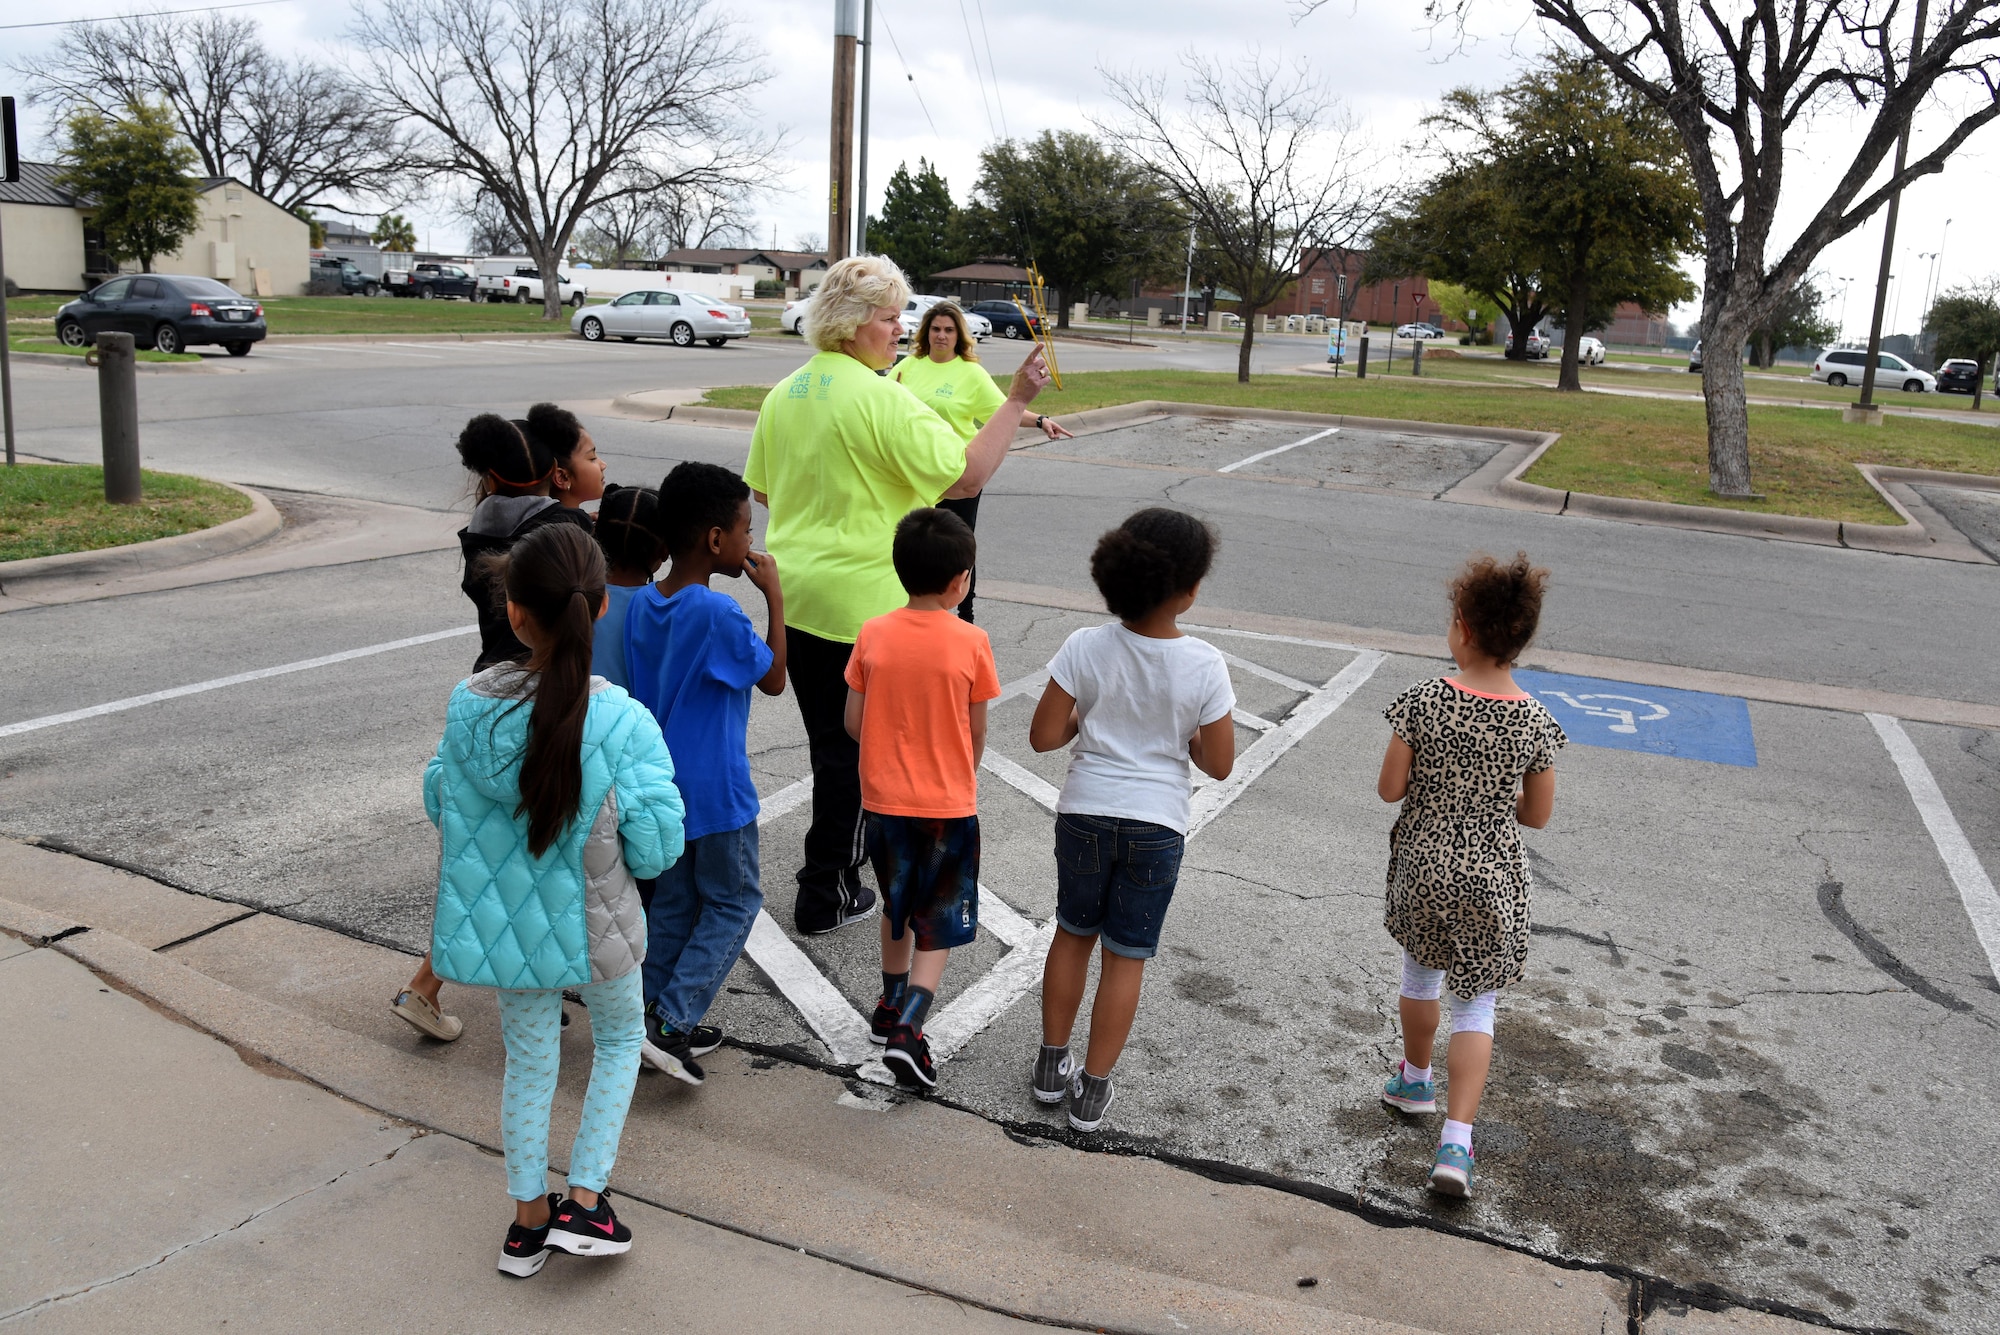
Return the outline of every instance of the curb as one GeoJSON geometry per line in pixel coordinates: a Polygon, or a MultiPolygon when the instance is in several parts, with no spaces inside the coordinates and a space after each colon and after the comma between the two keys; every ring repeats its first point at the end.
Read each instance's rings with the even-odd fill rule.
{"type": "Polygon", "coordinates": [[[263,493],[233,483],[217,482],[251,499],[251,513],[206,529],[132,544],[0,563],[0,590],[20,582],[59,576],[84,577],[135,573],[169,569],[236,552],[269,538],[283,527],[283,516],[263,493]]]}
{"type": "Polygon", "coordinates": [[[575,337],[567,328],[557,331],[522,331],[402,333],[391,332],[347,334],[269,334],[264,341],[272,343],[295,342],[462,342],[544,340],[567,339],[575,337]]]}
{"type": "MultiPolygon", "coordinates": [[[[83,356],[55,353],[44,353],[14,350],[8,353],[10,361],[63,366],[73,366],[79,369],[95,370],[83,356]]],[[[135,359],[135,368],[141,372],[164,372],[193,369],[205,369],[208,364],[206,359],[186,362],[155,362],[135,359]]]]}

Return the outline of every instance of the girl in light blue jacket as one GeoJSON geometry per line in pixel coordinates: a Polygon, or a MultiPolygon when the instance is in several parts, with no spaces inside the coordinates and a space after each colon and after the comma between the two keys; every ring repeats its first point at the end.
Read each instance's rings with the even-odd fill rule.
{"type": "Polygon", "coordinates": [[[606,568],[599,548],[582,529],[562,524],[535,530],[503,557],[507,615],[514,632],[532,652],[526,663],[502,663],[459,683],[449,703],[445,732],[423,780],[426,809],[441,833],[442,852],[432,946],[433,969],[444,979],[496,988],[507,1057],[501,1123],[510,1194],[517,1207],[498,1265],[501,1272],[523,1278],[539,1271],[551,1248],[591,1257],[629,1251],[631,1231],[614,1217],[606,1191],[633,1091],[644,1037],[640,970],[647,930],[634,879],[656,877],[682,855],[683,809],[660,728],[648,710],[590,671],[594,624],[605,608],[606,568]],[[564,988],[579,991],[589,1012],[595,1057],[569,1167],[567,1196],[546,1192],[549,1117],[557,1079],[564,988]]]}

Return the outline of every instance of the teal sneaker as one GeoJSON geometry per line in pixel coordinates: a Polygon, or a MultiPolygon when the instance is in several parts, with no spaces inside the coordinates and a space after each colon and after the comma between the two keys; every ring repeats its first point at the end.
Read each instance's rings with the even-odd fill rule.
{"type": "Polygon", "coordinates": [[[1385,1085],[1381,1098],[1384,1103],[1409,1113],[1433,1113],[1437,1111],[1435,1082],[1430,1080],[1414,1081],[1405,1078],[1406,1063],[1400,1061],[1385,1085]]]}
{"type": "Polygon", "coordinates": [[[1471,1182],[1475,1159],[1470,1149],[1451,1143],[1440,1144],[1436,1153],[1429,1183],[1431,1190],[1442,1195],[1464,1198],[1471,1196],[1471,1182]]]}

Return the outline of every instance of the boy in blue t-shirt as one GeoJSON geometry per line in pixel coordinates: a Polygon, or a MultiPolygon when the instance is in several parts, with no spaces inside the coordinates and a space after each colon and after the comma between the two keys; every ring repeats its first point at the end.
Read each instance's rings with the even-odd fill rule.
{"type": "Polygon", "coordinates": [[[779,695],[787,678],[783,602],[776,565],[767,553],[752,553],[750,489],[738,475],[713,464],[690,462],[677,465],[660,485],[656,524],[671,564],[666,578],[634,594],[623,625],[630,693],[655,714],[663,730],[685,808],[686,853],[658,879],[648,913],[648,945],[642,971],[647,1033],[641,1056],[650,1065],[695,1086],[706,1078],[695,1058],[721,1045],[722,1032],[701,1022],[742,949],[762,903],[758,864],[758,798],[746,756],[751,687],[779,695]],[[714,574],[736,578],[746,573],[768,602],[768,630],[763,641],[736,600],[707,587],[714,574]]]}

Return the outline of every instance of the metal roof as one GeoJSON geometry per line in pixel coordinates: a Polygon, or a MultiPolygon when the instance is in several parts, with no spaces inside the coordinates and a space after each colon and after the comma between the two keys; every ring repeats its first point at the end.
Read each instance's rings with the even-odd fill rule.
{"type": "Polygon", "coordinates": [[[77,196],[56,184],[62,168],[55,164],[22,161],[19,165],[21,179],[15,182],[0,182],[0,202],[16,204],[72,208],[79,206],[77,196]]]}

